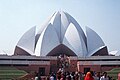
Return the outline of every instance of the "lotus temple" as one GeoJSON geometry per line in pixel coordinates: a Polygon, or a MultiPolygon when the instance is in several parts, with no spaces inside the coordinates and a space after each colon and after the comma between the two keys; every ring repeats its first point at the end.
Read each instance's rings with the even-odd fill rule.
{"type": "Polygon", "coordinates": [[[21,37],[16,45],[14,52],[14,55],[11,56],[3,55],[0,56],[0,66],[13,66],[19,69],[21,69],[27,71],[27,72],[34,71],[41,73],[41,75],[48,75],[50,71],[51,72],[56,72],[60,67],[64,67],[66,71],[76,71],[85,72],[90,70],[95,71],[100,71],[98,72],[110,70],[115,67],[120,67],[120,56],[112,55],[114,54],[109,54],[107,47],[101,38],[95,31],[88,27],[86,27],[86,31],[83,31],[83,30],[79,24],[71,15],[66,12],[61,11],[57,11],[59,12],[56,12],[51,16],[46,21],[43,25],[38,28],[40,28],[37,33],[36,31],[36,27],[33,27],[24,33],[25,34],[21,37]],[[63,58],[65,62],[68,58],[69,59],[67,67],[62,65],[59,64],[61,64],[60,59],[63,58]]]}

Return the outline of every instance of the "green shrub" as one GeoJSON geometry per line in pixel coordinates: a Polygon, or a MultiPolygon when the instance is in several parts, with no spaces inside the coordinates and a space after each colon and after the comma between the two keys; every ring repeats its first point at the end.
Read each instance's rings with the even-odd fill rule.
{"type": "Polygon", "coordinates": [[[120,68],[115,68],[109,71],[107,71],[108,75],[114,79],[116,79],[117,80],[118,76],[119,71],[120,73],[120,68]]]}

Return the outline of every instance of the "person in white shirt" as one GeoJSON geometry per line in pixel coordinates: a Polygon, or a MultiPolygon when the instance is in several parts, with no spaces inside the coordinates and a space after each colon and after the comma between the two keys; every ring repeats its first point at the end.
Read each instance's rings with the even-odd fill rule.
{"type": "Polygon", "coordinates": [[[38,77],[36,75],[35,80],[38,80],[38,77]]]}
{"type": "Polygon", "coordinates": [[[105,72],[104,71],[103,76],[101,76],[100,80],[109,80],[108,75],[107,77],[107,72],[105,72]]]}
{"type": "Polygon", "coordinates": [[[50,79],[50,80],[54,80],[54,78],[53,74],[51,74],[50,79]]]}

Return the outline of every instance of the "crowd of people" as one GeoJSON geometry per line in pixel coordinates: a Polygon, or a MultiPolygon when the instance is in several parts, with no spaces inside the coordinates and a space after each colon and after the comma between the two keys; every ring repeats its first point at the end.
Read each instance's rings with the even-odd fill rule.
{"type": "Polygon", "coordinates": [[[115,80],[111,78],[113,77],[109,77],[107,74],[107,72],[99,73],[101,72],[95,72],[91,71],[86,73],[87,74],[84,74],[80,72],[68,72],[70,71],[65,72],[61,69],[59,69],[56,74],[52,72],[49,76],[47,76],[43,79],[39,78],[39,79],[38,78],[34,80],[37,80],[115,80]]]}
{"type": "Polygon", "coordinates": [[[101,72],[94,72],[92,71],[84,73],[80,72],[75,71],[77,72],[72,72],[66,71],[63,69],[69,67],[70,61],[70,60],[69,56],[63,55],[59,55],[58,58],[58,63],[59,71],[58,69],[57,73],[53,73],[53,72],[48,76],[43,79],[42,79],[39,77],[34,80],[115,80],[111,78],[113,77],[109,77],[107,74],[107,72],[99,73],[101,72]]]}

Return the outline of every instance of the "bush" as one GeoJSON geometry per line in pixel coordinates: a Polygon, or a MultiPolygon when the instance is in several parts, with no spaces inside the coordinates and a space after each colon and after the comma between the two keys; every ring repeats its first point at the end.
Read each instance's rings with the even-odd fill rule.
{"type": "Polygon", "coordinates": [[[120,73],[120,68],[115,68],[109,71],[107,71],[108,75],[114,79],[116,79],[117,80],[118,76],[119,71],[120,73]]]}

